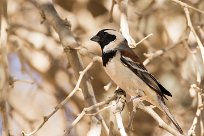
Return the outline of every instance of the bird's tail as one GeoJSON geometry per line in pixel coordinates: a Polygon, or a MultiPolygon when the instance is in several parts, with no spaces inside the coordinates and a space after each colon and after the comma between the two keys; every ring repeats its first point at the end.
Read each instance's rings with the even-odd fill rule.
{"type": "Polygon", "coordinates": [[[170,112],[168,108],[166,106],[164,100],[161,96],[158,96],[159,102],[160,105],[163,110],[172,122],[181,134],[183,134],[183,131],[173,116],[170,112]]]}

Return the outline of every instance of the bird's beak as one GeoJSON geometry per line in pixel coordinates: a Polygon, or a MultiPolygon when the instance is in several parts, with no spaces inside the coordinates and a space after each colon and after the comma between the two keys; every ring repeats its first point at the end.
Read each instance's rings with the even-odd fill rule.
{"type": "Polygon", "coordinates": [[[96,35],[94,36],[89,40],[97,42],[100,41],[100,37],[96,35]]]}

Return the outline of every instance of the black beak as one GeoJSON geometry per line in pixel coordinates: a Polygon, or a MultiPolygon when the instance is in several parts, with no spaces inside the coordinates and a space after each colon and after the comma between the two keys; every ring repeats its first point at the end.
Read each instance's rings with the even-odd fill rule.
{"type": "Polygon", "coordinates": [[[98,42],[100,41],[100,37],[96,35],[94,36],[89,40],[93,41],[98,42]]]}

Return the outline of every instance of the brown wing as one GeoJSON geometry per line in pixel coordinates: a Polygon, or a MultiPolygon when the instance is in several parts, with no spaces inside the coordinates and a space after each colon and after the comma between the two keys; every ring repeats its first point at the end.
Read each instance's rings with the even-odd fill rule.
{"type": "Polygon", "coordinates": [[[155,79],[153,75],[151,75],[140,61],[138,56],[128,47],[124,48],[126,49],[123,48],[123,50],[120,50],[121,54],[121,58],[120,58],[123,64],[124,64],[129,68],[142,80],[151,88],[157,93],[161,96],[165,98],[166,98],[165,95],[172,96],[170,92],[168,91],[155,79]]]}

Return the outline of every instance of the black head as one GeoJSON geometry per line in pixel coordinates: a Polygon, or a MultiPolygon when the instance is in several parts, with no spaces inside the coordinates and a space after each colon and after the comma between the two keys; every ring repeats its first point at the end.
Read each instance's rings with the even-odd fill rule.
{"type": "Polygon", "coordinates": [[[115,40],[116,39],[116,35],[113,35],[115,34],[111,32],[116,32],[116,30],[112,29],[103,29],[101,30],[94,36],[89,40],[91,40],[96,42],[100,44],[98,45],[100,45],[102,49],[111,42],[115,40]]]}

